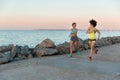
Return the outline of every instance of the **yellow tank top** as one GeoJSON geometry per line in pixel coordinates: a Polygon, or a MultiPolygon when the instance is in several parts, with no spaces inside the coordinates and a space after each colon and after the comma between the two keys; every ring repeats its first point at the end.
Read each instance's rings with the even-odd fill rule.
{"type": "Polygon", "coordinates": [[[89,32],[88,37],[90,39],[96,39],[96,35],[94,31],[90,33],[89,32]]]}

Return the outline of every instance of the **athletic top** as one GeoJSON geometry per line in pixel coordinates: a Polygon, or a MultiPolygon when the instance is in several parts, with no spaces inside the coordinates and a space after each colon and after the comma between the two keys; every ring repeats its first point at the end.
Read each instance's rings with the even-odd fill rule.
{"type": "Polygon", "coordinates": [[[72,29],[71,32],[71,34],[73,34],[77,32],[77,30],[76,29],[72,29]]]}
{"type": "Polygon", "coordinates": [[[96,35],[94,31],[92,33],[91,31],[88,35],[88,38],[91,39],[96,39],[96,35]]]}

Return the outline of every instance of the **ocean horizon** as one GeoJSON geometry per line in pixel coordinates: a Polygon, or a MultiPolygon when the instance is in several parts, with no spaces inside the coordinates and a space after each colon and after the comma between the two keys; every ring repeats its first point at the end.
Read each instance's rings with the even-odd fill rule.
{"type": "MultiPolygon", "coordinates": [[[[69,33],[70,35],[70,30],[66,29],[58,29],[60,30],[56,29],[39,29],[35,30],[0,30],[0,46],[12,44],[17,45],[22,45],[20,46],[27,45],[30,47],[34,47],[39,43],[45,39],[48,38],[54,41],[56,45],[63,43],[66,41],[67,42],[71,41],[70,40],[69,33]]],[[[120,30],[100,30],[101,32],[101,38],[103,37],[107,37],[120,36],[120,30]]],[[[79,30],[78,33],[78,37],[84,40],[87,39],[88,36],[87,35],[85,32],[87,31],[83,30],[79,30]]]]}

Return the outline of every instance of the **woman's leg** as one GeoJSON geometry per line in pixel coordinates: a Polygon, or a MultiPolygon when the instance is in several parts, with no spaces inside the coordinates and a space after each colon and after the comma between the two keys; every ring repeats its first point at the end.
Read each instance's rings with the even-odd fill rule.
{"type": "Polygon", "coordinates": [[[89,40],[90,52],[89,56],[91,56],[91,46],[92,42],[90,41],[89,40]]]}
{"type": "Polygon", "coordinates": [[[78,52],[79,47],[78,49],[78,41],[75,42],[75,47],[78,52]]]}
{"type": "Polygon", "coordinates": [[[94,47],[95,41],[92,41],[90,47],[91,47],[90,52],[90,56],[92,56],[94,49],[94,47]]]}
{"type": "Polygon", "coordinates": [[[94,48],[94,54],[96,55],[98,51],[99,50],[95,48],[95,45],[94,48]]]}
{"type": "Polygon", "coordinates": [[[90,43],[89,41],[90,47],[90,51],[89,60],[91,61],[92,60],[92,56],[93,54],[95,41],[91,41],[90,43]]]}
{"type": "Polygon", "coordinates": [[[73,41],[70,41],[70,54],[72,54],[73,50],[73,41]]]}

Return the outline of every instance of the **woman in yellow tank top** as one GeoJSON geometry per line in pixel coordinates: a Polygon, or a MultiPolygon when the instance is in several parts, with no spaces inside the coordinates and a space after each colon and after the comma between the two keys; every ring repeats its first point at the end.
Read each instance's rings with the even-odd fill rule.
{"type": "Polygon", "coordinates": [[[91,31],[88,35],[89,40],[94,40],[92,41],[96,40],[96,32],[94,30],[92,33],[91,31]]]}
{"type": "Polygon", "coordinates": [[[96,21],[92,19],[93,20],[90,20],[89,24],[90,22],[90,27],[88,29],[86,33],[88,34],[88,38],[90,47],[90,52],[89,59],[91,62],[93,53],[94,51],[94,54],[97,54],[98,50],[94,48],[96,47],[94,47],[96,40],[96,31],[98,34],[98,39],[100,39],[100,31],[99,30],[95,28],[97,24],[97,22],[96,21]]]}

